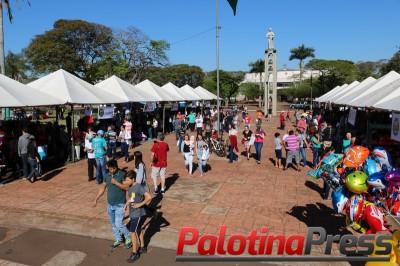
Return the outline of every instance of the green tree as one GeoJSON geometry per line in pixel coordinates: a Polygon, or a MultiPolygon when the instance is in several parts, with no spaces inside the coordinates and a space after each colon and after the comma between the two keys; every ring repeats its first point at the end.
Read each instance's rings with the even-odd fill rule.
{"type": "Polygon", "coordinates": [[[315,53],[315,49],[310,47],[305,47],[303,43],[302,45],[296,48],[291,49],[290,51],[291,55],[290,54],[289,60],[299,60],[300,80],[300,84],[302,80],[303,61],[308,58],[310,57],[315,58],[314,51],[315,53]]]}
{"type": "Polygon", "coordinates": [[[399,49],[393,56],[382,68],[382,74],[384,75],[390,72],[391,71],[395,71],[399,73],[400,73],[400,47],[399,49]]]}
{"type": "Polygon", "coordinates": [[[203,83],[205,74],[201,68],[197,66],[191,66],[184,64],[176,64],[178,65],[173,65],[165,67],[150,67],[146,72],[143,79],[148,79],[160,86],[162,86],[169,82],[170,82],[179,87],[181,87],[187,84],[194,88],[202,85],[203,83]]]}
{"type": "MultiPolygon", "coordinates": [[[[0,0],[0,54],[1,58],[0,62],[1,72],[3,74],[5,74],[5,60],[4,41],[4,34],[3,21],[4,23],[3,9],[7,9],[8,17],[10,22],[12,23],[13,18],[12,11],[9,0],[0,0]]],[[[19,0],[15,0],[16,3],[19,4],[19,0]]],[[[28,6],[31,3],[27,0],[28,6]]]]}
{"type": "Polygon", "coordinates": [[[358,67],[357,74],[357,78],[360,82],[361,81],[369,77],[379,78],[380,76],[384,60],[380,60],[375,62],[370,61],[364,62],[360,62],[356,63],[357,67],[358,67]]]}
{"type": "Polygon", "coordinates": [[[28,60],[32,65],[34,72],[39,73],[49,73],[57,70],[62,69],[81,77],[90,83],[94,83],[103,77],[98,76],[98,65],[102,65],[101,59],[111,50],[112,30],[105,26],[80,20],[59,20],[54,23],[54,28],[40,35],[35,36],[25,51],[28,60]]]}
{"type": "Polygon", "coordinates": [[[249,99],[254,99],[258,98],[260,94],[259,87],[257,84],[253,83],[241,83],[239,87],[239,91],[246,97],[249,99]]]}
{"type": "MultiPolygon", "coordinates": [[[[357,67],[352,61],[344,60],[332,60],[312,59],[307,65],[307,67],[313,70],[317,70],[319,74],[317,78],[313,78],[313,85],[315,85],[318,91],[321,95],[329,91],[335,87],[347,83],[349,84],[357,79],[357,67]]],[[[315,96],[319,96],[316,93],[315,96]]],[[[314,89],[313,92],[314,95],[314,89]]]]}
{"type": "Polygon", "coordinates": [[[125,77],[122,79],[128,80],[132,83],[137,83],[144,79],[143,77],[148,69],[155,66],[169,66],[169,61],[166,52],[170,47],[169,43],[164,40],[150,40],[148,36],[138,29],[134,27],[130,27],[126,30],[115,30],[113,34],[113,43],[114,49],[118,55],[116,60],[121,61],[126,63],[125,77]]]}
{"type": "Polygon", "coordinates": [[[18,54],[15,54],[10,51],[8,51],[5,61],[5,63],[6,69],[5,67],[6,73],[4,74],[9,77],[20,82],[26,81],[27,77],[26,73],[29,69],[26,61],[22,53],[18,54]]]}
{"type": "MultiPolygon", "coordinates": [[[[219,71],[220,91],[220,98],[226,98],[226,104],[228,104],[231,97],[236,96],[239,90],[239,83],[243,80],[243,76],[240,71],[240,73],[234,73],[232,74],[222,70],[219,71]]],[[[211,72],[207,73],[205,81],[203,87],[212,92],[216,91],[217,85],[216,70],[211,72]]]]}
{"type": "Polygon", "coordinates": [[[262,98],[261,100],[262,92],[262,87],[263,89],[262,82],[262,73],[266,72],[265,71],[265,64],[264,60],[260,59],[258,59],[258,60],[254,62],[250,62],[249,65],[250,69],[250,73],[258,73],[259,75],[259,91],[258,95],[259,101],[259,107],[261,107],[262,98]]]}

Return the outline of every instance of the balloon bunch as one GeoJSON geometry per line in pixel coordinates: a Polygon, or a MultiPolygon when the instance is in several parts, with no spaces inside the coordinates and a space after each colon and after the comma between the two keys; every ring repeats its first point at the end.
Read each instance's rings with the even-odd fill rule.
{"type": "Polygon", "coordinates": [[[370,234],[380,231],[388,231],[386,223],[386,219],[383,214],[389,212],[400,217],[400,170],[394,170],[389,153],[381,147],[376,147],[370,152],[367,148],[360,146],[354,146],[346,149],[344,154],[329,153],[323,158],[315,171],[311,171],[307,174],[314,178],[323,178],[325,183],[333,189],[332,198],[332,203],[334,211],[338,213],[346,213],[346,224],[358,232],[370,234]]]}

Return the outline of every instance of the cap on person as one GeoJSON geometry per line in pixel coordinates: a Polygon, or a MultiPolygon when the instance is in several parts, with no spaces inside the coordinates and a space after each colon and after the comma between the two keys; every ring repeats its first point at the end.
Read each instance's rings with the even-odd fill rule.
{"type": "Polygon", "coordinates": [[[104,135],[104,131],[102,130],[98,130],[97,133],[99,135],[104,135]]]}

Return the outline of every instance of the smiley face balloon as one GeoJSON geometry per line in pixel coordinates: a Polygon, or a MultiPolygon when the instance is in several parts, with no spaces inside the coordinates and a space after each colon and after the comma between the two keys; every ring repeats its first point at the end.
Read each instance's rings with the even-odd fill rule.
{"type": "Polygon", "coordinates": [[[367,182],[368,177],[364,172],[358,171],[354,171],[356,172],[351,173],[346,176],[345,181],[346,188],[350,191],[354,193],[362,193],[367,191],[369,186],[367,182]]]}

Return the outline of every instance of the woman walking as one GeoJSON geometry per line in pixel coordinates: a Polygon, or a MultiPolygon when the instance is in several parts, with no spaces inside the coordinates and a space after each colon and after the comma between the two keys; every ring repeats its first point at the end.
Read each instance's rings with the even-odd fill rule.
{"type": "Polygon", "coordinates": [[[135,151],[134,153],[135,167],[134,171],[136,172],[136,183],[140,184],[145,187],[146,192],[150,192],[149,191],[147,184],[146,166],[143,161],[143,156],[141,152],[139,151],[135,151]]]}
{"type": "Polygon", "coordinates": [[[128,144],[126,138],[126,134],[125,125],[122,125],[121,128],[121,130],[119,134],[118,139],[121,144],[121,151],[123,157],[124,155],[124,163],[127,163],[129,161],[129,157],[128,144]]]}
{"type": "MultiPolygon", "coordinates": [[[[188,134],[185,134],[184,139],[181,144],[181,149],[183,153],[184,157],[185,165],[186,169],[190,176],[193,172],[193,152],[194,144],[190,139],[188,134]]],[[[193,137],[193,142],[194,140],[194,135],[193,137]]]]}
{"type": "Polygon", "coordinates": [[[35,138],[31,135],[29,138],[27,149],[28,161],[30,168],[29,174],[27,178],[31,183],[35,182],[36,178],[35,173],[37,166],[40,162],[40,156],[38,153],[36,145],[35,138]]]}
{"type": "Polygon", "coordinates": [[[309,144],[306,139],[306,138],[301,132],[298,128],[296,131],[296,134],[300,141],[300,146],[299,150],[301,155],[303,159],[303,167],[305,167],[307,166],[306,153],[306,148],[310,147],[309,146],[309,144]]]}
{"type": "Polygon", "coordinates": [[[203,175],[204,170],[203,168],[206,164],[206,160],[203,160],[203,155],[204,147],[206,144],[206,143],[203,139],[202,135],[198,135],[197,138],[197,140],[195,146],[195,151],[197,155],[198,161],[198,165],[200,176],[201,178],[203,175]]]}
{"type": "Polygon", "coordinates": [[[261,129],[261,125],[257,125],[256,128],[255,133],[254,131],[255,137],[254,144],[256,151],[256,160],[257,164],[260,164],[261,156],[261,152],[263,145],[263,141],[265,136],[265,132],[261,129]]]}
{"type": "Polygon", "coordinates": [[[246,124],[245,129],[242,134],[243,134],[243,139],[245,148],[247,160],[249,160],[251,154],[250,151],[251,147],[250,142],[251,137],[253,133],[249,128],[246,124]]]}
{"type": "Polygon", "coordinates": [[[237,131],[234,129],[232,124],[230,124],[228,125],[229,131],[229,139],[230,143],[229,150],[229,163],[233,163],[234,159],[236,162],[238,159],[238,155],[233,151],[239,151],[237,145],[237,131]]]}

